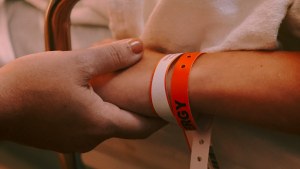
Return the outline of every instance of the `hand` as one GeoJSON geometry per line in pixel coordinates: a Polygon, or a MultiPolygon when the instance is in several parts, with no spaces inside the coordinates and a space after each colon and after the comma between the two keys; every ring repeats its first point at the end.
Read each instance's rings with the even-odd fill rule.
{"type": "Polygon", "coordinates": [[[84,50],[64,52],[60,51],[39,53],[22,57],[16,60],[0,69],[0,134],[3,139],[21,143],[31,146],[63,152],[85,152],[90,150],[104,140],[112,137],[131,138],[143,138],[160,128],[163,124],[160,120],[145,117],[120,109],[116,106],[102,100],[93,90],[89,85],[89,81],[92,77],[128,67],[136,62],[141,58],[142,46],[137,43],[129,43],[134,41],[124,40],[84,50]],[[129,44],[135,44],[132,48],[129,44]]]}

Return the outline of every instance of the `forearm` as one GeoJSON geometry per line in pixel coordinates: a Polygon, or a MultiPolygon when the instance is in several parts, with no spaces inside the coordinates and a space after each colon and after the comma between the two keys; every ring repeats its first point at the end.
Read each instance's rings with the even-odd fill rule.
{"type": "MultiPolygon", "coordinates": [[[[225,117],[260,126],[292,132],[300,133],[300,127],[298,123],[300,119],[300,81],[300,75],[297,74],[300,72],[300,60],[299,53],[278,52],[251,52],[247,51],[241,52],[236,51],[234,52],[227,52],[204,54],[197,60],[192,69],[189,80],[189,96],[193,114],[212,114],[216,116],[225,117]]],[[[156,116],[152,108],[149,94],[151,77],[157,63],[164,54],[152,52],[146,52],[144,58],[137,64],[125,71],[118,74],[118,76],[111,76],[110,80],[106,81],[104,85],[100,83],[100,87],[95,86],[95,90],[102,96],[104,100],[111,102],[125,109],[151,116],[156,116]]],[[[167,83],[168,84],[167,91],[169,96],[170,85],[169,85],[172,72],[172,68],[168,74],[167,83]]]]}
{"type": "Polygon", "coordinates": [[[198,112],[235,119],[241,121],[261,126],[300,134],[300,128],[299,124],[300,118],[300,53],[278,52],[224,52],[218,53],[206,54],[199,58],[195,64],[192,70],[189,83],[189,90],[190,100],[193,112],[198,112]]]}

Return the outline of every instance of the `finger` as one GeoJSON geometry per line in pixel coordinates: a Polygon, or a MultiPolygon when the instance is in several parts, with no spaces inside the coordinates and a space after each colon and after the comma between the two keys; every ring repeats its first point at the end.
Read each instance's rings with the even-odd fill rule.
{"type": "Polygon", "coordinates": [[[106,103],[105,110],[106,108],[108,113],[109,111],[110,119],[114,124],[115,128],[114,135],[112,136],[116,137],[130,139],[141,139],[145,138],[149,136],[167,124],[166,122],[161,119],[152,117],[148,117],[140,115],[127,111],[123,110],[112,104],[106,102],[105,105],[106,103]]]}
{"type": "Polygon", "coordinates": [[[79,51],[74,55],[82,66],[83,71],[87,73],[89,79],[95,76],[125,68],[137,62],[142,56],[143,49],[143,45],[141,41],[137,39],[125,39],[127,40],[116,41],[109,44],[106,44],[96,47],[85,50],[79,51]]]}

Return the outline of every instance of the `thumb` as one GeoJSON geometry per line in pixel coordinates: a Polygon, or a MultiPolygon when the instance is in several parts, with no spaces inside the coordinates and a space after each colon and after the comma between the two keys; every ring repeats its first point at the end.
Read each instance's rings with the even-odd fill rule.
{"type": "Polygon", "coordinates": [[[102,74],[115,71],[120,69],[125,68],[135,63],[141,59],[143,51],[143,43],[138,39],[123,39],[125,40],[116,41],[109,44],[106,44],[99,46],[87,49],[87,50],[80,51],[75,55],[83,66],[84,72],[88,73],[89,78],[102,74]]]}

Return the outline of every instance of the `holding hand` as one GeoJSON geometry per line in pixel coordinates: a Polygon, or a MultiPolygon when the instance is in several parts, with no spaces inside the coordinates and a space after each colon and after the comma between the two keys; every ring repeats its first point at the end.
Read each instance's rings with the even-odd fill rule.
{"type": "Polygon", "coordinates": [[[136,62],[141,58],[142,48],[141,42],[134,40],[123,40],[93,48],[84,50],[63,52],[62,51],[48,52],[29,55],[18,59],[0,69],[0,135],[4,139],[21,143],[41,148],[49,149],[61,152],[82,152],[89,151],[101,142],[111,137],[132,138],[144,138],[161,127],[164,123],[160,120],[142,116],[120,109],[116,106],[102,100],[93,90],[89,84],[90,78],[128,67],[136,62]]]}

